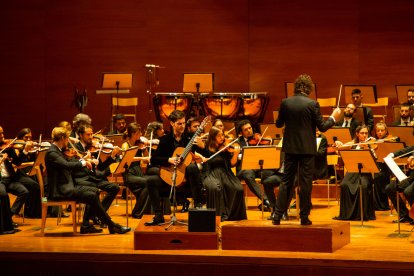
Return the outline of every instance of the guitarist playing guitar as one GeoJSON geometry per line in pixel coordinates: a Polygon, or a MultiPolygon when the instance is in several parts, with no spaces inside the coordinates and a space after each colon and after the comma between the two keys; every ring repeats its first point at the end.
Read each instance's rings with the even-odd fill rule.
{"type": "Polygon", "coordinates": [[[185,131],[186,124],[184,111],[174,110],[168,117],[172,130],[161,138],[157,149],[153,154],[151,158],[151,166],[148,170],[147,186],[151,205],[155,215],[152,221],[144,223],[147,226],[157,225],[164,222],[161,206],[161,198],[160,194],[169,194],[172,183],[172,176],[174,172],[174,167],[176,167],[176,179],[175,183],[176,187],[188,186],[191,190],[192,196],[194,200],[196,208],[202,208],[202,187],[200,171],[197,166],[192,160],[190,151],[196,151],[200,152],[200,148],[204,148],[204,143],[200,143],[198,135],[206,123],[207,119],[205,119],[196,133],[192,136],[185,131]]]}

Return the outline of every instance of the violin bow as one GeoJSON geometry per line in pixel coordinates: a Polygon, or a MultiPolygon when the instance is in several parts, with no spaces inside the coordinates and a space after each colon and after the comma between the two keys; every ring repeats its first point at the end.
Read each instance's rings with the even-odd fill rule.
{"type": "MultiPolygon", "coordinates": [[[[13,139],[9,144],[10,145],[14,143],[15,140],[16,142],[17,138],[17,137],[13,139]]],[[[0,149],[0,155],[7,147],[8,146],[4,147],[1,151],[0,149]]]]}
{"type": "Polygon", "coordinates": [[[338,99],[337,106],[337,108],[339,108],[341,96],[342,90],[342,86],[343,86],[341,83],[340,87],[338,99]]]}
{"type": "Polygon", "coordinates": [[[209,157],[206,161],[206,162],[213,158],[217,155],[222,152],[229,147],[234,143],[238,141],[238,139],[234,139],[234,140],[218,151],[209,157]]]}
{"type": "MultiPolygon", "coordinates": [[[[151,158],[152,146],[153,132],[155,131],[151,131],[150,138],[150,142],[148,156],[150,160],[151,158]]],[[[150,161],[148,164],[150,165],[150,161]]]]}
{"type": "Polygon", "coordinates": [[[263,132],[257,144],[255,145],[258,146],[259,145],[261,141],[264,136],[264,135],[266,132],[268,128],[268,125],[263,132]]]}

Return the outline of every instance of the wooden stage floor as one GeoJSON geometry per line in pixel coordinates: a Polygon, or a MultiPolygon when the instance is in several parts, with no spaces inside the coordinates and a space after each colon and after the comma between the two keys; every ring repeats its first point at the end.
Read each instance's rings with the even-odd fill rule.
{"type": "MultiPolygon", "coordinates": [[[[389,211],[376,212],[377,220],[365,222],[362,228],[360,221],[351,221],[351,242],[333,253],[222,250],[133,250],[134,238],[133,231],[124,235],[110,235],[105,228],[103,234],[86,235],[72,234],[71,219],[67,218],[57,227],[55,218],[48,219],[45,237],[40,236],[40,219],[25,219],[23,225],[21,217],[14,220],[21,225],[21,231],[12,235],[0,235],[0,271],[21,272],[30,273],[36,271],[64,274],[78,274],[80,270],[87,274],[109,275],[120,274],[158,275],[162,273],[177,274],[218,275],[239,273],[251,275],[276,272],[282,275],[323,275],[327,274],[344,275],[351,273],[358,275],[367,275],[381,273],[381,275],[408,275],[414,273],[414,233],[410,232],[414,226],[407,224],[401,224],[401,236],[396,235],[397,225],[391,222],[397,216],[389,211]]],[[[313,199],[314,208],[311,214],[311,218],[314,224],[324,224],[333,222],[332,218],[338,214],[339,208],[336,201],[331,201],[329,209],[325,199],[313,199]]],[[[115,222],[126,224],[124,200],[118,200],[119,206],[111,206],[110,213],[115,222]]],[[[248,219],[253,220],[261,220],[261,213],[257,208],[257,200],[249,197],[248,219]]],[[[299,224],[294,215],[293,209],[289,221],[282,221],[282,224],[299,224]]],[[[129,218],[129,224],[134,228],[138,225],[139,219],[129,218]]]]}

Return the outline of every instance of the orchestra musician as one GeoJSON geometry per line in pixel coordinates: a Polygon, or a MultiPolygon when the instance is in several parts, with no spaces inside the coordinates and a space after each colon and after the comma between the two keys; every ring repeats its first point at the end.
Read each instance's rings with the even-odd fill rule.
{"type": "Polygon", "coordinates": [[[124,114],[117,114],[113,116],[113,118],[114,130],[107,133],[109,134],[107,135],[123,134],[126,130],[127,125],[126,123],[126,119],[124,114]]]}
{"type": "Polygon", "coordinates": [[[203,174],[202,172],[203,185],[207,191],[207,208],[215,208],[216,212],[216,215],[221,217],[221,221],[230,221],[247,219],[246,209],[242,186],[239,179],[235,176],[230,168],[236,165],[240,148],[236,146],[232,146],[224,150],[206,162],[204,157],[209,158],[225,146],[225,140],[224,133],[218,128],[213,126],[210,130],[206,143],[206,147],[203,152],[203,174]]]}
{"type": "MultiPolygon", "coordinates": [[[[257,198],[261,199],[261,192],[259,184],[255,180],[256,176],[260,176],[260,170],[241,170],[241,160],[238,160],[236,167],[236,175],[240,180],[244,180],[246,184],[253,193],[257,198]]],[[[237,134],[239,135],[238,142],[242,148],[249,145],[249,141],[253,138],[253,130],[250,121],[245,118],[237,123],[236,130],[237,134]]],[[[264,209],[268,210],[273,207],[270,202],[266,194],[265,193],[263,203],[264,209]]],[[[258,207],[260,211],[263,206],[259,205],[258,207]]],[[[264,173],[267,175],[269,173],[264,173]]]]}
{"type": "Polygon", "coordinates": [[[362,91],[357,88],[352,90],[351,94],[353,102],[356,108],[363,108],[365,122],[364,122],[367,127],[368,127],[369,133],[371,133],[374,127],[374,117],[372,109],[369,107],[363,106],[362,102],[363,96],[362,91]]]}
{"type": "Polygon", "coordinates": [[[147,127],[144,137],[148,139],[152,138],[151,137],[151,132],[153,141],[152,143],[153,145],[157,145],[159,144],[159,140],[163,135],[164,137],[165,133],[163,125],[161,122],[153,121],[155,122],[150,122],[147,127]]]}
{"type": "Polygon", "coordinates": [[[412,110],[413,110],[413,106],[407,102],[400,105],[400,120],[394,121],[392,125],[395,126],[413,126],[414,124],[414,120],[411,116],[412,110]]]}
{"type": "MultiPolygon", "coordinates": [[[[73,121],[73,126],[72,130],[70,134],[70,137],[74,138],[73,140],[78,141],[79,139],[78,131],[80,126],[84,124],[86,125],[90,125],[92,124],[92,120],[90,116],[86,114],[82,113],[78,113],[78,114],[74,116],[73,121]]],[[[70,140],[72,141],[72,139],[70,140]]]]}
{"type": "MultiPolygon", "coordinates": [[[[147,186],[150,198],[151,205],[155,215],[151,221],[144,224],[147,226],[153,226],[164,222],[164,219],[161,208],[161,195],[169,194],[171,186],[164,182],[160,176],[160,167],[179,166],[182,160],[173,155],[177,147],[186,147],[192,138],[187,131],[185,132],[186,121],[185,120],[185,113],[179,110],[173,110],[168,117],[172,130],[166,135],[160,138],[160,142],[157,149],[152,156],[150,161],[151,165],[147,171],[149,176],[147,180],[147,186]]],[[[185,176],[186,182],[182,185],[183,187],[178,187],[177,192],[179,191],[186,186],[190,188],[191,192],[196,208],[202,208],[202,194],[201,175],[196,163],[190,163],[185,169],[185,176]]],[[[197,146],[193,146],[192,151],[202,152],[197,146]]]]}
{"type": "MultiPolygon", "coordinates": [[[[149,163],[150,156],[144,156],[144,151],[148,155],[148,151],[146,147],[143,147],[138,150],[136,155],[128,170],[128,174],[123,175],[125,184],[131,191],[134,195],[136,199],[136,203],[132,211],[132,217],[140,219],[144,214],[151,214],[151,205],[149,200],[148,191],[146,187],[147,183],[146,177],[142,171],[140,163],[143,162],[149,163]]],[[[142,134],[141,127],[138,123],[134,122],[128,125],[124,134],[124,139],[125,141],[122,145],[122,150],[126,150],[136,145],[140,138],[142,134]]]]}
{"type": "MultiPolygon", "coordinates": [[[[23,151],[19,151],[19,155],[14,148],[14,144],[4,139],[4,132],[2,127],[0,127],[0,145],[3,149],[2,151],[3,157],[3,161],[0,165],[1,183],[6,187],[6,191],[16,196],[16,198],[11,208],[11,212],[12,216],[16,215],[20,213],[21,209],[27,200],[30,194],[37,194],[40,200],[40,196],[38,190],[40,189],[38,185],[29,185],[33,182],[26,181],[25,183],[20,182],[22,178],[19,173],[18,175],[12,165],[17,166],[21,165],[22,161],[24,157],[23,151]]],[[[14,223],[15,226],[18,225],[14,223]]]]}
{"type": "MultiPolygon", "coordinates": [[[[359,196],[360,190],[359,185],[359,181],[361,181],[363,197],[363,220],[376,220],[373,199],[373,178],[371,173],[362,173],[361,175],[358,173],[346,173],[340,185],[340,208],[339,215],[333,219],[342,220],[359,220],[361,217],[361,213],[359,201],[359,196]]],[[[365,125],[361,125],[356,130],[356,134],[354,140],[345,144],[340,141],[335,142],[340,149],[357,149],[355,150],[371,148],[371,145],[363,144],[359,144],[369,141],[375,141],[375,138],[369,136],[369,128],[365,125]]]]}
{"type": "Polygon", "coordinates": [[[354,116],[357,111],[357,109],[354,104],[350,103],[351,104],[348,104],[344,110],[344,116],[343,120],[336,122],[335,126],[344,127],[349,128],[350,132],[352,138],[354,138],[356,129],[360,124],[360,122],[354,118],[354,116]]]}
{"type": "MultiPolygon", "coordinates": [[[[390,183],[391,176],[391,172],[385,162],[377,162],[378,170],[379,168],[379,173],[374,173],[374,183],[375,187],[374,192],[374,206],[376,211],[384,211],[390,209],[389,204],[388,197],[385,191],[385,187],[390,183]]],[[[389,134],[387,125],[382,121],[375,124],[375,138],[383,140],[392,140],[393,136],[389,134]]]]}
{"type": "Polygon", "coordinates": [[[45,158],[45,162],[47,171],[48,187],[48,198],[52,200],[75,200],[79,202],[88,204],[85,210],[82,225],[80,231],[81,234],[94,233],[100,233],[103,229],[98,229],[88,223],[93,214],[99,218],[99,220],[108,225],[109,234],[117,233],[122,234],[129,232],[131,228],[122,226],[114,222],[106,212],[99,200],[99,190],[95,187],[84,185],[75,185],[72,178],[71,172],[75,170],[80,170],[85,167],[92,169],[92,163],[83,159],[77,160],[67,160],[63,154],[62,150],[67,147],[69,139],[69,134],[65,128],[59,127],[55,127],[52,131],[52,136],[53,144],[48,150],[45,158]]]}
{"type": "Polygon", "coordinates": [[[282,100],[279,111],[279,115],[276,121],[276,126],[280,128],[285,126],[282,150],[284,153],[284,174],[279,189],[279,195],[273,217],[272,224],[279,225],[282,217],[288,208],[290,195],[293,189],[295,177],[299,169],[300,197],[300,211],[301,225],[311,225],[312,222],[309,217],[311,206],[312,179],[314,172],[314,162],[316,151],[316,128],[323,132],[332,127],[339,118],[341,111],[337,107],[325,122],[320,112],[320,108],[318,103],[308,97],[313,88],[313,83],[310,75],[301,75],[295,80],[294,87],[294,95],[286,99],[282,100]]]}
{"type": "MultiPolygon", "coordinates": [[[[102,200],[102,205],[105,211],[107,211],[118,193],[120,188],[117,184],[112,183],[107,180],[108,170],[109,165],[115,162],[117,156],[120,152],[120,148],[115,147],[110,156],[103,163],[96,159],[92,159],[92,161],[96,167],[92,170],[85,167],[79,170],[73,171],[73,177],[76,185],[81,185],[94,187],[107,192],[102,200]]],[[[83,124],[79,126],[78,131],[79,142],[74,145],[77,150],[82,153],[87,153],[92,145],[93,139],[93,131],[92,126],[83,124]]],[[[107,226],[101,222],[96,217],[94,218],[94,223],[103,227],[107,226]]]]}
{"type": "MultiPolygon", "coordinates": [[[[392,181],[386,186],[385,191],[394,206],[397,206],[397,197],[396,192],[398,191],[403,193],[405,197],[408,201],[411,207],[414,202],[414,170],[413,166],[414,158],[413,151],[414,153],[414,146],[409,146],[402,149],[387,155],[395,159],[401,156],[408,154],[407,165],[409,169],[407,174],[408,178],[404,180],[399,183],[395,180],[392,181]]],[[[409,211],[406,206],[405,202],[400,197],[399,204],[399,219],[392,222],[396,223],[398,222],[403,223],[407,222],[414,226],[414,221],[409,215],[409,211]]]]}
{"type": "Polygon", "coordinates": [[[414,88],[409,88],[407,92],[407,101],[410,105],[414,105],[414,88]]]}

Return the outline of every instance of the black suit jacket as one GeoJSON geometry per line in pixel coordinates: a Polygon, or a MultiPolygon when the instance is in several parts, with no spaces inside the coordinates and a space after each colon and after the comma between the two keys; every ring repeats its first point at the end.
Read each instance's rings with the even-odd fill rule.
{"type": "Polygon", "coordinates": [[[365,121],[365,123],[369,129],[369,133],[370,132],[373,130],[374,126],[374,117],[372,109],[369,107],[367,107],[363,106],[364,115],[365,121]]]}
{"type": "MultiPolygon", "coordinates": [[[[350,132],[352,138],[354,138],[355,132],[356,132],[356,128],[360,125],[359,121],[354,118],[352,118],[351,123],[349,128],[350,132]]],[[[342,121],[338,121],[335,125],[336,126],[342,127],[342,126],[344,122],[344,120],[340,120],[342,121]]]]}
{"type": "Polygon", "coordinates": [[[319,103],[302,94],[295,94],[295,95],[283,100],[280,106],[279,115],[275,125],[279,128],[285,126],[282,149],[285,153],[292,154],[306,154],[315,155],[317,151],[316,148],[316,127],[322,132],[324,132],[334,125],[334,121],[331,117],[325,121],[321,115],[319,103]]]}
{"type": "Polygon", "coordinates": [[[56,145],[52,144],[52,145],[47,152],[45,158],[45,162],[47,171],[48,187],[48,197],[51,199],[62,199],[69,198],[72,196],[74,189],[74,184],[71,173],[74,170],[80,170],[82,167],[82,163],[77,160],[70,161],[66,160],[63,154],[60,150],[56,145]]]}

